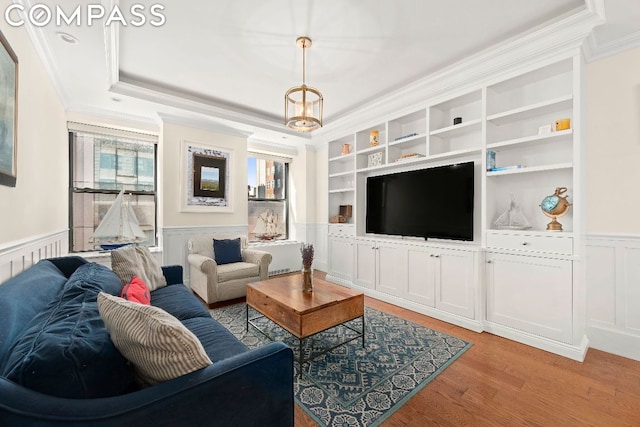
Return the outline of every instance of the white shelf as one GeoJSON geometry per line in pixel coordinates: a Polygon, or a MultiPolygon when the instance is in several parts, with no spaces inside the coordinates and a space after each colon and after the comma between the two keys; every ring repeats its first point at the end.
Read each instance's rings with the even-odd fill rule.
{"type": "Polygon", "coordinates": [[[355,153],[351,152],[350,154],[337,156],[329,159],[329,162],[340,163],[350,161],[352,161],[355,156],[355,153]]]}
{"type": "Polygon", "coordinates": [[[498,125],[519,120],[523,120],[544,114],[556,112],[572,108],[573,98],[573,94],[564,96],[541,102],[490,115],[487,117],[487,121],[493,122],[493,123],[498,125]]]}
{"type": "Polygon", "coordinates": [[[481,119],[475,119],[455,125],[453,125],[431,131],[429,134],[432,136],[437,136],[441,137],[446,136],[450,137],[464,134],[472,132],[481,130],[481,119]]]}
{"type": "Polygon", "coordinates": [[[569,231],[554,231],[534,229],[531,228],[518,230],[514,229],[510,229],[488,228],[487,233],[497,234],[501,234],[519,236],[529,236],[531,235],[548,237],[567,238],[573,238],[573,232],[569,231]]]}
{"type": "Polygon", "coordinates": [[[410,145],[414,145],[410,143],[420,142],[419,139],[423,139],[426,137],[426,133],[423,133],[415,135],[409,137],[398,139],[399,140],[390,141],[388,145],[391,146],[397,146],[405,144],[410,145]]]}
{"type": "Polygon", "coordinates": [[[353,175],[354,172],[352,171],[348,171],[344,172],[340,172],[338,173],[329,174],[329,178],[342,177],[350,175],[353,175]]]}
{"type": "Polygon", "coordinates": [[[339,189],[329,190],[330,195],[331,194],[340,193],[352,192],[356,190],[353,188],[341,188],[343,189],[339,189]]]}
{"type": "Polygon", "coordinates": [[[432,160],[449,158],[450,157],[455,157],[462,156],[470,154],[478,154],[482,151],[481,148],[471,148],[469,149],[465,149],[457,150],[441,153],[430,155],[426,158],[432,160]]]}
{"type": "Polygon", "coordinates": [[[487,171],[486,175],[489,177],[492,176],[497,176],[515,174],[529,173],[538,172],[549,171],[573,168],[573,163],[557,163],[559,164],[554,164],[539,166],[517,168],[505,170],[495,171],[487,171]]]}
{"type": "Polygon", "coordinates": [[[514,139],[501,141],[489,144],[487,144],[487,148],[490,149],[513,146],[515,145],[522,144],[540,142],[546,142],[550,140],[573,134],[573,129],[569,129],[567,130],[553,132],[546,134],[536,135],[514,139]]]}
{"type": "Polygon", "coordinates": [[[385,150],[385,145],[381,144],[377,145],[379,146],[369,147],[364,149],[358,150],[356,154],[366,154],[385,150]]]}

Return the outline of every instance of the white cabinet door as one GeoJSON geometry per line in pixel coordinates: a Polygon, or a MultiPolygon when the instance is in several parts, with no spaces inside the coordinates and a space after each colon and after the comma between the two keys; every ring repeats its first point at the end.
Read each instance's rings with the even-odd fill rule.
{"type": "Polygon", "coordinates": [[[434,268],[432,267],[433,259],[433,254],[430,250],[418,247],[409,247],[407,250],[407,285],[406,298],[414,302],[433,307],[435,306],[435,279],[434,268]]]}
{"type": "Polygon", "coordinates": [[[345,237],[330,236],[328,240],[329,252],[329,270],[331,275],[351,282],[353,274],[354,255],[353,246],[353,238],[345,237]]]}
{"type": "Polygon", "coordinates": [[[406,251],[405,247],[389,244],[384,244],[378,243],[376,246],[378,270],[376,290],[389,294],[397,296],[402,296],[405,288],[405,274],[406,268],[403,255],[406,251]]]}
{"type": "Polygon", "coordinates": [[[432,256],[436,290],[435,294],[436,300],[436,308],[440,309],[447,312],[467,317],[473,319],[475,315],[474,284],[474,252],[450,250],[434,250],[432,256]]]}
{"type": "Polygon", "coordinates": [[[572,261],[564,260],[505,254],[488,253],[486,269],[487,299],[487,320],[503,325],[559,341],[571,343],[572,337],[572,261]]]}
{"type": "Polygon", "coordinates": [[[371,289],[375,289],[376,283],[376,247],[374,242],[365,240],[356,240],[356,261],[355,284],[371,289]]]}

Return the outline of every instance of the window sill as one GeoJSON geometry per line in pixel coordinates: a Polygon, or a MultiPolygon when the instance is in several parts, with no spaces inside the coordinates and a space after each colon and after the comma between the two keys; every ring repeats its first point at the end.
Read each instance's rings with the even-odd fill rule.
{"type": "Polygon", "coordinates": [[[247,246],[257,248],[263,247],[280,246],[295,244],[299,246],[300,242],[293,240],[279,240],[279,241],[257,242],[249,242],[247,246]]]}
{"type": "MultiPolygon", "coordinates": [[[[110,252],[112,251],[106,250],[100,251],[76,252],[69,252],[68,256],[79,256],[88,259],[101,258],[106,257],[110,257],[110,252]]],[[[151,253],[163,253],[162,247],[149,247],[151,253]]]]}

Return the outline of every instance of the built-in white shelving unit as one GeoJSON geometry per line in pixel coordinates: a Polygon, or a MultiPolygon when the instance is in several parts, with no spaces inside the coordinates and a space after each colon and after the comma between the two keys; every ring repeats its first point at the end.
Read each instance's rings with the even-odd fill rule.
{"type": "Polygon", "coordinates": [[[576,264],[584,252],[581,235],[584,229],[581,172],[584,147],[580,140],[582,69],[581,53],[577,50],[555,58],[486,79],[465,91],[426,100],[422,106],[328,142],[329,184],[329,213],[336,215],[341,204],[353,205],[353,215],[346,227],[329,229],[329,279],[359,289],[374,296],[477,331],[488,331],[579,360],[583,358],[586,351],[582,293],[584,285],[577,279],[580,270],[576,264]],[[427,240],[367,234],[365,229],[366,177],[456,163],[472,161],[476,164],[474,241],[470,242],[427,240]],[[551,219],[542,214],[539,204],[558,187],[566,187],[571,205],[569,213],[559,219],[564,231],[547,231],[547,224],[551,219]],[[531,225],[526,229],[496,228],[494,222],[509,206],[512,194],[531,225]],[[495,154],[495,166],[504,170],[487,170],[487,152],[495,154]],[[569,119],[570,128],[556,130],[556,120],[569,119]],[[378,145],[370,147],[369,138],[372,130],[378,130],[378,145]],[[351,152],[341,156],[343,144],[350,144],[351,152]]]}

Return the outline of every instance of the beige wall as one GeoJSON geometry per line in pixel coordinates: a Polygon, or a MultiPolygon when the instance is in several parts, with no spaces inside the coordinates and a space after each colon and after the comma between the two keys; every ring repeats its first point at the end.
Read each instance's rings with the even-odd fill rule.
{"type": "Polygon", "coordinates": [[[314,222],[320,224],[327,224],[329,219],[328,206],[328,147],[326,143],[325,145],[316,152],[316,175],[315,179],[316,199],[316,208],[315,215],[310,218],[310,222],[314,222]]]}
{"type": "Polygon", "coordinates": [[[0,245],[62,230],[68,228],[68,144],[64,109],[50,80],[42,65],[27,33],[22,27],[14,28],[7,25],[4,20],[0,20],[0,28],[18,57],[19,63],[18,124],[17,132],[18,140],[17,152],[18,158],[16,187],[0,186],[0,245]]]}
{"type": "Polygon", "coordinates": [[[587,64],[586,116],[587,170],[587,232],[592,233],[613,233],[636,234],[640,233],[640,140],[640,47],[587,64]]]}
{"type": "Polygon", "coordinates": [[[246,138],[224,134],[205,129],[186,126],[164,122],[162,129],[160,143],[161,158],[160,162],[161,168],[162,198],[161,202],[163,227],[188,226],[247,225],[247,145],[246,138]],[[233,212],[227,213],[206,213],[180,212],[180,205],[181,165],[184,161],[184,155],[181,151],[181,146],[184,141],[200,146],[209,146],[232,150],[232,156],[230,168],[233,212]]]}
{"type": "Polygon", "coordinates": [[[293,157],[290,167],[290,181],[291,185],[289,193],[290,199],[290,214],[292,224],[306,224],[313,223],[316,210],[316,191],[315,184],[318,179],[326,179],[326,177],[318,177],[316,171],[316,152],[301,148],[297,156],[293,157]]]}

